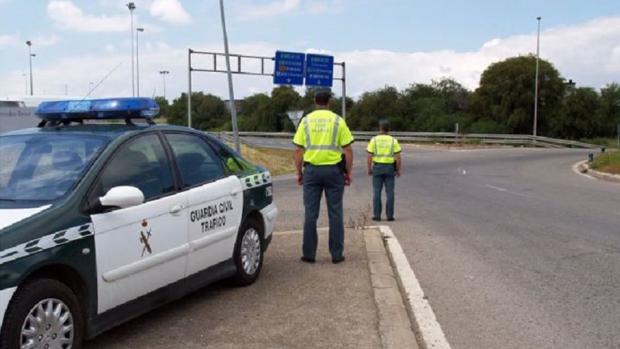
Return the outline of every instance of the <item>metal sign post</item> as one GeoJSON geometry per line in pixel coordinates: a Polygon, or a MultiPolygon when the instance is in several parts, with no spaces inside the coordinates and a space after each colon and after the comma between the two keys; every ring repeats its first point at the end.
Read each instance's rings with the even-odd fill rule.
{"type": "MultiPolygon", "coordinates": [[[[238,54],[229,54],[216,52],[198,51],[190,48],[188,51],[188,91],[187,96],[188,114],[187,118],[189,127],[192,127],[192,111],[191,106],[192,84],[192,72],[197,72],[220,73],[259,76],[269,76],[273,78],[276,74],[274,73],[279,69],[274,66],[274,71],[268,71],[265,67],[265,62],[271,63],[275,61],[276,57],[246,55],[238,54]],[[192,67],[192,55],[205,55],[208,57],[207,61],[212,61],[211,67],[201,68],[196,68],[192,67]],[[230,70],[222,67],[218,65],[218,58],[228,58],[230,66],[230,70]],[[248,65],[253,66],[255,69],[243,69],[248,65]]],[[[342,117],[346,119],[346,75],[345,62],[332,62],[332,66],[342,66],[342,73],[340,77],[334,78],[331,80],[340,80],[342,83],[342,117]]],[[[291,85],[294,79],[290,73],[286,79],[290,78],[292,82],[284,82],[280,84],[291,85]]],[[[302,85],[303,83],[303,72],[302,74],[302,85]]],[[[301,69],[305,74],[305,69],[301,69]]],[[[305,54],[299,53],[305,57],[305,54]]],[[[299,57],[296,57],[298,63],[299,57]]],[[[281,51],[278,52],[286,53],[281,51]]]]}
{"type": "Polygon", "coordinates": [[[229,92],[229,100],[232,122],[232,126],[236,150],[240,153],[240,145],[239,140],[237,119],[235,102],[232,76],[230,64],[230,59],[228,41],[227,33],[226,29],[224,9],[223,0],[220,0],[221,19],[222,23],[224,44],[225,48],[225,53],[227,73],[228,78],[229,92]]]}

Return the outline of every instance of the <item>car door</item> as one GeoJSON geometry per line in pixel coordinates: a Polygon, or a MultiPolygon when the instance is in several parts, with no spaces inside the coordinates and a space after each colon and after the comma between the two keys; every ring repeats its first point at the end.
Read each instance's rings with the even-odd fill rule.
{"type": "Polygon", "coordinates": [[[184,277],[189,247],[187,237],[187,193],[179,192],[175,185],[171,164],[159,135],[155,133],[139,136],[121,145],[102,170],[92,195],[99,197],[105,194],[109,189],[119,186],[134,186],[143,192],[145,199],[144,204],[92,215],[95,234],[98,286],[98,312],[103,312],[174,282],[184,277]]]}
{"type": "Polygon", "coordinates": [[[183,188],[186,190],[188,206],[188,225],[190,250],[188,258],[187,275],[191,275],[232,257],[236,237],[241,221],[243,206],[243,194],[241,182],[236,175],[226,175],[221,160],[205,140],[197,135],[186,133],[166,133],[165,135],[174,155],[183,188]]]}

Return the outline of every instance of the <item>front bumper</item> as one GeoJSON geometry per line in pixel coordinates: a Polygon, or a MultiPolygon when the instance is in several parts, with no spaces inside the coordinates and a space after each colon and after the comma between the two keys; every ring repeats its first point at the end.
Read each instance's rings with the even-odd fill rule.
{"type": "Polygon", "coordinates": [[[272,239],[274,223],[278,215],[278,209],[275,203],[271,203],[271,204],[267,206],[260,211],[263,218],[264,226],[265,230],[264,231],[265,248],[266,250],[272,239]]]}
{"type": "Polygon", "coordinates": [[[0,291],[0,329],[2,326],[2,324],[10,301],[17,288],[18,287],[13,287],[1,290],[0,291]]]}

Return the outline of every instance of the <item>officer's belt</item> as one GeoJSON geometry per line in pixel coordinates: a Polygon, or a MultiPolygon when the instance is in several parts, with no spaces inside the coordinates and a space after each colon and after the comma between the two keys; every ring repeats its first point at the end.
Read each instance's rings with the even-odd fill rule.
{"type": "Polygon", "coordinates": [[[323,167],[336,166],[340,166],[340,164],[339,163],[333,164],[313,164],[309,162],[304,162],[303,165],[306,166],[323,167]]]}

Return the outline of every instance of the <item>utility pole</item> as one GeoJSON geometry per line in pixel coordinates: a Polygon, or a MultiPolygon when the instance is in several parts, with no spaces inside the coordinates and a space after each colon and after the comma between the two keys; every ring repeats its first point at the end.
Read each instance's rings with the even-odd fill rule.
{"type": "Polygon", "coordinates": [[[163,85],[163,96],[165,100],[166,98],[166,81],[165,76],[170,73],[170,72],[166,70],[161,70],[163,71],[159,71],[159,75],[160,73],[162,75],[163,85]]]}
{"type": "Polygon", "coordinates": [[[229,100],[232,119],[232,125],[236,151],[240,153],[240,147],[238,131],[237,119],[235,101],[233,89],[233,85],[232,74],[230,66],[230,60],[228,42],[227,34],[226,29],[224,9],[223,0],[220,0],[220,8],[222,25],[224,42],[225,50],[225,54],[227,70],[229,90],[229,100]]]}
{"type": "Polygon", "coordinates": [[[538,108],[538,104],[539,82],[539,71],[540,49],[540,37],[541,17],[537,17],[538,26],[537,39],[536,63],[535,82],[535,94],[534,111],[533,132],[533,136],[536,137],[537,135],[537,130],[538,108]]]}
{"type": "Polygon", "coordinates": [[[136,29],[136,72],[137,84],[136,82],[137,90],[137,96],[140,97],[140,80],[139,59],[139,33],[144,32],[144,28],[139,27],[137,28],[136,29]]]}
{"type": "Polygon", "coordinates": [[[126,4],[126,5],[130,12],[131,30],[130,28],[131,42],[131,55],[132,83],[132,97],[135,97],[135,83],[134,62],[134,39],[133,16],[133,12],[136,8],[135,4],[132,2],[130,2],[126,4]]]}
{"type": "Polygon", "coordinates": [[[33,82],[32,63],[32,58],[36,56],[36,54],[34,54],[31,52],[32,42],[29,40],[25,42],[28,47],[29,53],[29,62],[30,82],[30,95],[33,96],[33,82]]]}

